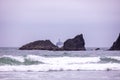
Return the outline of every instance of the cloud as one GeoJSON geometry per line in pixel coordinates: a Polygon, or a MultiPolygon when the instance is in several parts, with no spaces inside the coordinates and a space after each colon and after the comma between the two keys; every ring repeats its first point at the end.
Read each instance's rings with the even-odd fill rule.
{"type": "Polygon", "coordinates": [[[120,4],[120,0],[0,0],[0,38],[2,38],[2,42],[1,40],[2,45],[9,45],[17,46],[32,40],[50,38],[54,43],[56,40],[56,38],[62,37],[62,40],[66,40],[68,37],[72,37],[80,33],[84,33],[85,35],[88,46],[97,46],[95,45],[102,46],[104,42],[105,44],[104,40],[109,42],[107,45],[107,43],[104,45],[108,46],[113,41],[109,41],[107,40],[112,40],[115,38],[112,34],[116,35],[119,33],[120,27],[120,4]],[[108,35],[112,35],[111,37],[107,37],[108,35]],[[95,38],[95,42],[93,41],[95,38]]]}

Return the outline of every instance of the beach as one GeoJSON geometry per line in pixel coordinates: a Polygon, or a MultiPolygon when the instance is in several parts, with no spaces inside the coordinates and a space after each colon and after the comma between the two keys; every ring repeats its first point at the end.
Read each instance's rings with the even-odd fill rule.
{"type": "Polygon", "coordinates": [[[0,0],[0,80],[120,80],[120,0],[0,0]]]}
{"type": "Polygon", "coordinates": [[[51,71],[49,72],[0,72],[0,80],[120,80],[120,71],[51,71]]]}

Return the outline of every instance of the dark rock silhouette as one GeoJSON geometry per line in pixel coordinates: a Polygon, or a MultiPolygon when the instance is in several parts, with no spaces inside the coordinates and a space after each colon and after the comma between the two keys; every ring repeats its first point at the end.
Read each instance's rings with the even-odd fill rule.
{"type": "Polygon", "coordinates": [[[95,50],[100,50],[100,48],[96,48],[95,50]]]}
{"type": "Polygon", "coordinates": [[[85,42],[82,34],[80,35],[78,35],[72,39],[69,39],[64,42],[64,44],[63,49],[66,50],[85,50],[85,42]]]}
{"type": "Polygon", "coordinates": [[[59,48],[53,44],[50,40],[38,40],[40,41],[35,41],[27,44],[19,48],[21,50],[55,50],[59,48]]]}
{"type": "Polygon", "coordinates": [[[117,39],[113,44],[111,48],[108,50],[120,50],[120,33],[117,39]]]}
{"type": "Polygon", "coordinates": [[[81,35],[77,35],[75,38],[66,40],[64,43],[63,47],[58,48],[60,47],[54,45],[50,40],[41,40],[32,42],[22,46],[22,47],[19,48],[19,50],[53,50],[58,51],[62,50],[60,51],[65,50],[85,50],[85,44],[82,33],[81,35]]]}

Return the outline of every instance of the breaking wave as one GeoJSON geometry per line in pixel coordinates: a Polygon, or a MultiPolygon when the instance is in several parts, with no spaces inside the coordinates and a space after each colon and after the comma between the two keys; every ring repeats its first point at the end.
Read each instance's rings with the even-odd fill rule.
{"type": "Polygon", "coordinates": [[[19,56],[5,55],[0,57],[0,71],[56,71],[73,70],[120,70],[120,57],[116,56],[99,57],[46,57],[35,55],[19,56]]]}

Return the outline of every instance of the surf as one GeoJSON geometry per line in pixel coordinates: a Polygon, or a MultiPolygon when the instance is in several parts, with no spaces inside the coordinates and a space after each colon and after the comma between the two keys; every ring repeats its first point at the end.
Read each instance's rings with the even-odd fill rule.
{"type": "Polygon", "coordinates": [[[4,55],[0,57],[0,71],[64,71],[68,70],[66,71],[73,70],[71,71],[82,70],[109,70],[107,69],[112,70],[120,70],[120,57],[116,56],[110,56],[98,57],[100,56],[96,57],[70,57],[66,56],[60,57],[47,57],[36,55],[17,56],[8,55],[4,55]]]}

